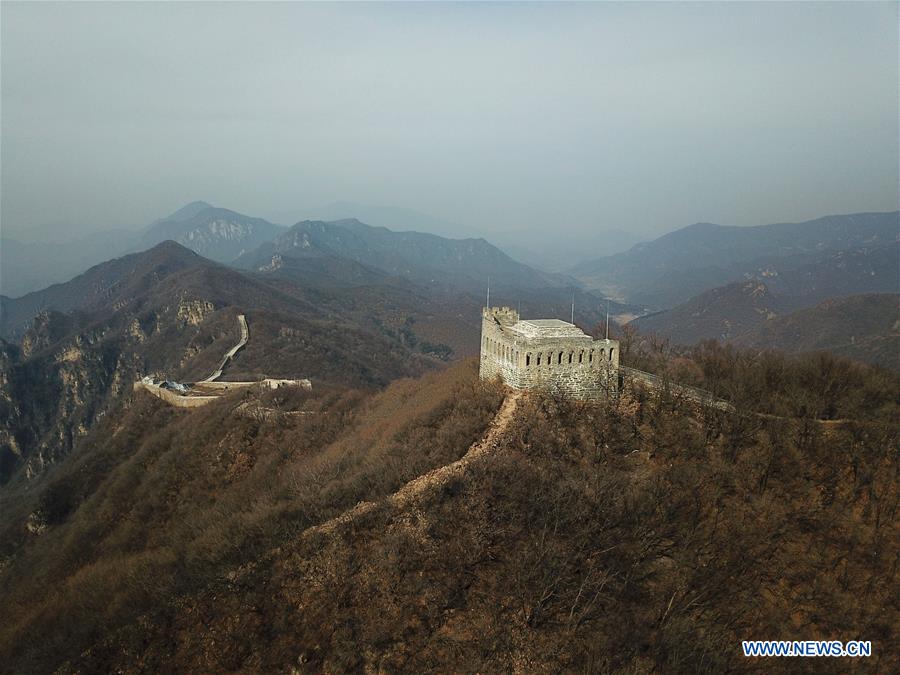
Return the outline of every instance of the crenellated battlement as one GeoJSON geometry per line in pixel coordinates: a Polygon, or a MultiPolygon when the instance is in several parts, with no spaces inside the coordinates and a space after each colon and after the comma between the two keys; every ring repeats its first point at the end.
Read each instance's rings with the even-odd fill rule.
{"type": "Polygon", "coordinates": [[[515,310],[506,306],[500,307],[484,307],[482,311],[483,319],[494,320],[504,326],[511,326],[515,324],[519,321],[519,313],[515,310]]]}

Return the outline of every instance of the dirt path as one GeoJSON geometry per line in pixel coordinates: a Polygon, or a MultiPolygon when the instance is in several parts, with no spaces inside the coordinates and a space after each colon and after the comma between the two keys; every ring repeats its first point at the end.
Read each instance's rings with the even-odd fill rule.
{"type": "MultiPolygon", "coordinates": [[[[456,461],[433,470],[408,482],[384,500],[392,507],[399,510],[405,508],[421,498],[428,492],[445,484],[453,478],[463,475],[470,464],[494,450],[511,422],[522,395],[522,391],[511,391],[506,397],[490,425],[486,434],[478,441],[472,444],[464,456],[456,461]]],[[[306,537],[315,534],[328,534],[375,509],[380,502],[360,502],[356,506],[340,515],[304,531],[302,536],[306,537]]]]}
{"type": "Polygon", "coordinates": [[[247,342],[249,338],[249,330],[245,315],[241,314],[236,318],[238,319],[241,335],[239,342],[228,351],[224,356],[217,370],[208,377],[200,382],[212,382],[218,379],[221,375],[224,368],[232,358],[247,342]]]}

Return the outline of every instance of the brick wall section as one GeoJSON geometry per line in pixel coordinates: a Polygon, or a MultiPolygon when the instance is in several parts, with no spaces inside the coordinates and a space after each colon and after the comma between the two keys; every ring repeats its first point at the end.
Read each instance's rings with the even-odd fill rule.
{"type": "Polygon", "coordinates": [[[218,396],[183,396],[166,389],[153,385],[148,385],[141,382],[134,382],[134,390],[144,390],[171,405],[182,408],[192,408],[204,406],[218,399],[218,396]]]}
{"type": "Polygon", "coordinates": [[[553,391],[569,397],[581,399],[599,398],[614,389],[618,380],[619,352],[618,342],[613,340],[595,340],[570,324],[558,321],[552,326],[535,325],[552,322],[540,319],[532,324],[519,321],[518,313],[506,307],[483,309],[480,363],[480,375],[482,379],[492,379],[499,376],[507,385],[515,389],[553,391]]]}

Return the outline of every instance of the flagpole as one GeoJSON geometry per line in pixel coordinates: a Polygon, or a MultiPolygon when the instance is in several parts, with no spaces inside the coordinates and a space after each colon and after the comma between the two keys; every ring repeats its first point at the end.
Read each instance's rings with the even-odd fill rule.
{"type": "Polygon", "coordinates": [[[609,299],[607,299],[606,325],[606,340],[609,340],[609,299]]]}

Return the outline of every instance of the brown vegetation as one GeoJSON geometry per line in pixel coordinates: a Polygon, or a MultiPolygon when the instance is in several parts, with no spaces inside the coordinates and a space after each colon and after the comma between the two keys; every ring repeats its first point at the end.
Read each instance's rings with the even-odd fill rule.
{"type": "MultiPolygon", "coordinates": [[[[343,389],[266,393],[266,407],[318,413],[256,420],[229,415],[237,397],[188,414],[143,399],[93,432],[80,452],[54,473],[37,501],[28,495],[6,509],[0,603],[7,610],[0,633],[0,662],[15,672],[77,671],[422,672],[441,670],[492,672],[692,672],[753,671],[763,664],[740,656],[741,639],[870,639],[875,656],[850,665],[880,672],[896,671],[898,495],[896,376],[841,362],[772,361],[754,367],[732,350],[706,345],[695,353],[665,360],[668,368],[752,402],[759,412],[805,411],[806,417],[730,413],[702,408],[662,392],[627,391],[617,400],[584,403],[534,396],[524,399],[500,446],[455,477],[400,509],[383,499],[413,477],[455,460],[482,434],[501,401],[498,390],[478,384],[472,362],[419,380],[404,380],[373,396],[343,389]],[[327,533],[299,535],[365,499],[380,506],[327,533]],[[827,425],[809,418],[822,416],[854,421],[827,425]],[[865,392],[859,396],[836,381],[845,379],[865,392]],[[41,535],[29,533],[28,523],[46,526],[41,535]]],[[[785,672],[847,672],[847,660],[779,660],[764,665],[785,672]]]]}
{"type": "Polygon", "coordinates": [[[486,427],[499,403],[499,392],[476,382],[472,363],[418,380],[400,380],[378,395],[333,387],[266,393],[264,403],[285,410],[304,410],[312,414],[257,420],[231,414],[241,396],[227,397],[201,410],[186,413],[139,394],[133,404],[97,425],[70,460],[51,471],[37,496],[28,491],[3,495],[0,537],[0,601],[5,610],[0,636],[0,664],[15,664],[15,672],[45,672],[63,665],[89,647],[100,649],[107,631],[164,621],[189,595],[217,585],[220,576],[361,500],[378,500],[419,474],[459,458],[486,427]],[[27,639],[42,634],[40,643],[27,639]]]}

